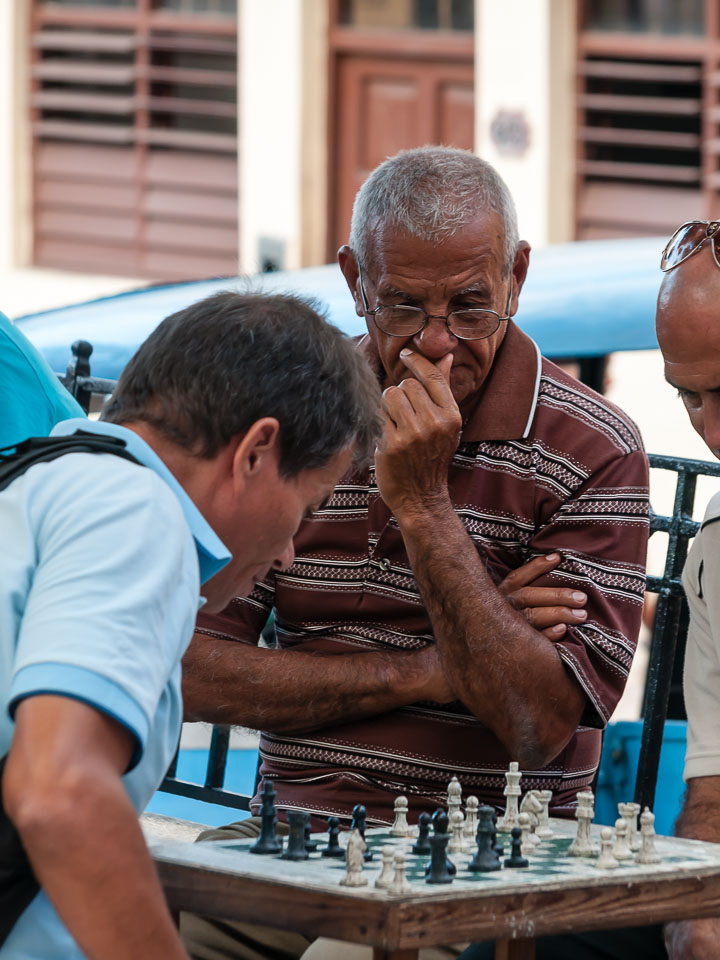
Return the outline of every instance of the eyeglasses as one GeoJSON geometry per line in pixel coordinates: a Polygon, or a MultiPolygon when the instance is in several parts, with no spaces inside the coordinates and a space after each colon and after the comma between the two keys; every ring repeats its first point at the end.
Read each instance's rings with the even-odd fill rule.
{"type": "Polygon", "coordinates": [[[671,237],[662,253],[661,262],[661,271],[666,272],[681,264],[700,249],[707,241],[711,241],[712,254],[716,265],[720,268],[720,221],[693,220],[685,223],[679,227],[671,237]]]}
{"type": "Polygon", "coordinates": [[[453,311],[446,315],[431,315],[421,308],[407,305],[386,306],[382,305],[374,309],[370,309],[364,286],[362,271],[358,263],[361,295],[365,314],[373,317],[376,326],[385,334],[395,337],[414,337],[426,327],[430,319],[440,319],[445,320],[448,331],[458,339],[469,340],[480,340],[492,336],[498,329],[501,323],[510,319],[509,310],[512,297],[512,281],[510,288],[505,314],[501,316],[497,312],[487,309],[461,309],[453,311]]]}

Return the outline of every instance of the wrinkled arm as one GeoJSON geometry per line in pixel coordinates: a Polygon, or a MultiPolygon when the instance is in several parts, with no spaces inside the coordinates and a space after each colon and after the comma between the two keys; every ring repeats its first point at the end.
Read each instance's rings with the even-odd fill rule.
{"type": "Polygon", "coordinates": [[[85,955],[92,960],[135,960],[139,956],[161,960],[188,960],[170,916],[134,810],[120,781],[134,748],[130,734],[115,721],[83,703],[60,696],[40,695],[24,699],[17,708],[15,732],[3,779],[3,801],[8,814],[17,829],[40,884],[85,955]]]}

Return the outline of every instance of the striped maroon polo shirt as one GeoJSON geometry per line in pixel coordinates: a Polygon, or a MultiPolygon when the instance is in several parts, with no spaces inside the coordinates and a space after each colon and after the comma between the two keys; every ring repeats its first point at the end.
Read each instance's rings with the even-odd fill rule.
{"type": "MultiPolygon", "coordinates": [[[[569,629],[557,644],[558,654],[588,695],[582,724],[565,749],[545,769],[524,771],[521,789],[552,789],[554,814],[571,814],[577,791],[590,785],[599,760],[602,731],[624,689],[641,624],[648,529],[648,467],[637,428],[619,409],[542,358],[534,342],[510,322],[475,412],[464,429],[449,471],[449,490],[456,510],[496,582],[533,557],[558,550],[563,563],[544,579],[547,585],[580,588],[588,594],[586,623],[569,629]]],[[[372,470],[340,481],[327,505],[303,525],[296,539],[296,561],[289,570],[272,575],[247,598],[237,598],[220,616],[199,615],[199,631],[254,645],[271,609],[275,609],[278,647],[323,651],[415,649],[434,642],[430,621],[412,573],[396,520],[380,498],[372,470]]],[[[302,735],[261,734],[262,774],[274,780],[278,809],[296,808],[347,819],[354,804],[364,802],[370,823],[391,823],[396,795],[406,794],[414,818],[421,809],[431,810],[446,799],[447,782],[457,774],[465,795],[476,794],[481,802],[503,806],[504,773],[511,758],[497,738],[460,703],[447,704],[421,703],[380,716],[302,735]]]]}

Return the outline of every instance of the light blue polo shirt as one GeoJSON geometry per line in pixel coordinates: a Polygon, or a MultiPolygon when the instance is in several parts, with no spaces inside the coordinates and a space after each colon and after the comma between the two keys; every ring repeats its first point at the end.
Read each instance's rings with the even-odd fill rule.
{"type": "MultiPolygon", "coordinates": [[[[5,707],[0,713],[0,757],[9,749],[13,731],[12,713],[20,699],[45,692],[79,699],[110,715],[132,732],[137,746],[130,770],[123,778],[127,793],[140,813],[162,780],[177,746],[182,720],[180,660],[192,636],[201,585],[229,561],[229,553],[159,457],[131,430],[107,423],[73,420],[57,425],[52,435],[69,435],[79,429],[124,438],[128,449],[145,467],[110,454],[76,453],[33,466],[0,494],[0,588],[0,689],[5,707]]],[[[42,891],[19,919],[0,952],[2,960],[79,960],[82,955],[42,891]]]]}
{"type": "Polygon", "coordinates": [[[57,422],[71,418],[84,417],[83,410],[70,393],[66,390],[41,354],[15,326],[0,312],[0,448],[16,444],[31,436],[46,436],[57,422]]]}

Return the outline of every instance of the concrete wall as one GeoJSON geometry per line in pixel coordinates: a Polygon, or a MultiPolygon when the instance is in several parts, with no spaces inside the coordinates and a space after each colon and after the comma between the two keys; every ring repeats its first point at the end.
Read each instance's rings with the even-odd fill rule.
{"type": "Polygon", "coordinates": [[[517,204],[521,235],[536,246],[573,239],[574,226],[574,119],[576,8],[574,0],[476,0],[476,151],[496,166],[508,184],[517,204]],[[523,150],[522,141],[525,136],[528,142],[523,150]]]}

